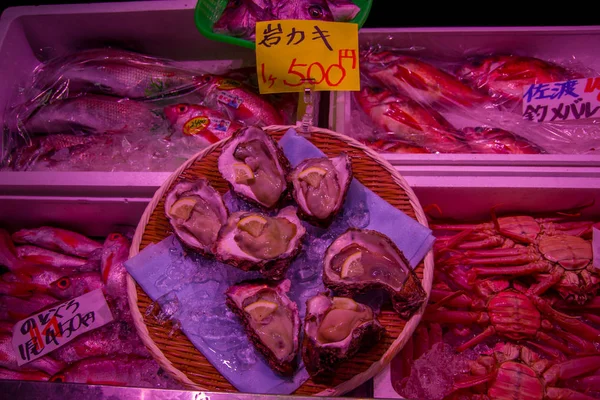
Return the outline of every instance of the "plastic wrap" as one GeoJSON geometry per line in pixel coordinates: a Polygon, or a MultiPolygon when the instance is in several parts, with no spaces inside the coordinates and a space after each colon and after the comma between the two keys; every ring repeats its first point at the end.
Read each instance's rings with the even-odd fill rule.
{"type": "Polygon", "coordinates": [[[256,23],[260,21],[290,19],[303,20],[315,20],[345,22],[352,20],[360,11],[359,7],[349,0],[313,0],[302,2],[296,2],[265,0],[229,0],[225,9],[213,27],[213,31],[220,34],[254,40],[256,23]]]}
{"type": "Polygon", "coordinates": [[[423,56],[425,48],[399,49],[371,46],[361,51],[361,91],[351,94],[351,115],[345,132],[381,152],[394,153],[558,154],[593,154],[599,152],[600,134],[600,112],[572,93],[570,104],[563,104],[566,109],[554,108],[554,116],[561,111],[561,118],[538,118],[542,108],[532,108],[528,115],[524,112],[523,101],[530,85],[543,85],[547,98],[560,98],[575,80],[591,78],[584,84],[592,87],[599,74],[574,58],[553,60],[543,60],[529,55],[489,53],[474,55],[469,51],[458,57],[454,54],[435,58],[423,56]],[[561,86],[556,82],[568,82],[561,86]],[[558,86],[564,92],[558,93],[558,86]],[[565,118],[571,112],[570,119],[565,118]]]}
{"type": "Polygon", "coordinates": [[[255,67],[245,67],[237,69],[188,63],[181,63],[117,49],[93,49],[58,57],[41,64],[33,71],[29,82],[23,83],[19,91],[5,111],[1,164],[5,170],[89,170],[112,171],[171,171],[192,155],[209,145],[228,136],[239,127],[249,124],[262,126],[295,123],[297,95],[281,96],[263,96],[258,94],[255,67]]]}

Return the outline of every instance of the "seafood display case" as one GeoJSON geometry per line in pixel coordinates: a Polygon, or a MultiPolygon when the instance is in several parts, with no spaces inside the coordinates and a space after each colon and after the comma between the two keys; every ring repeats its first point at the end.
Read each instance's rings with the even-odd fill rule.
{"type": "MultiPolygon", "coordinates": [[[[500,137],[519,150],[516,154],[481,154],[475,151],[425,152],[414,148],[414,143],[401,142],[391,151],[389,146],[375,147],[403,176],[428,214],[455,220],[457,226],[485,220],[487,229],[498,223],[495,215],[533,215],[548,219],[576,216],[586,221],[600,222],[600,139],[596,122],[568,125],[564,131],[537,127],[535,144],[515,137],[510,131],[523,132],[527,123],[514,115],[493,120],[483,112],[464,117],[464,105],[443,116],[455,127],[490,126],[491,122],[508,121],[506,125],[491,127],[506,130],[500,137]],[[547,140],[552,151],[534,151],[547,140]]],[[[16,100],[26,95],[32,72],[51,61],[107,46],[115,49],[132,50],[160,63],[169,60],[163,67],[224,76],[233,70],[236,75],[224,78],[235,80],[252,69],[255,57],[253,50],[207,39],[199,34],[194,22],[194,2],[161,0],[116,3],[19,7],[8,9],[0,18],[0,67],[4,79],[0,81],[0,111],[11,116],[16,100]]],[[[159,147],[147,146],[146,137],[137,143],[126,140],[117,143],[118,152],[103,158],[90,158],[91,151],[73,152],[61,142],[40,145],[25,156],[40,158],[42,150],[54,153],[48,159],[60,168],[0,168],[0,227],[10,232],[47,226],[69,229],[102,242],[113,233],[129,231],[138,224],[153,195],[177,166],[207,146],[191,141],[181,141],[183,152],[173,150],[173,141],[157,141],[159,147]],[[142,165],[149,149],[161,154],[149,165],[142,165]],[[110,167],[116,153],[120,163],[115,169],[110,167]],[[78,161],[87,163],[84,171],[75,167],[78,161]]],[[[600,26],[582,27],[430,28],[398,28],[360,29],[360,46],[368,52],[390,49],[426,58],[452,68],[473,55],[501,54],[534,57],[572,67],[594,78],[600,71],[600,59],[595,51],[600,45],[600,26]]],[[[331,92],[315,104],[314,123],[368,143],[368,135],[376,130],[350,92],[331,92]]],[[[408,382],[410,374],[405,370],[398,376],[398,359],[411,356],[406,349],[391,367],[375,378],[374,397],[398,397],[398,381],[408,382]]],[[[403,392],[438,398],[445,397],[454,377],[439,376],[422,362],[414,371],[430,373],[432,381],[439,378],[438,392],[403,392]]],[[[71,88],[59,79],[51,79],[52,92],[45,88],[32,100],[46,102],[50,96],[61,101],[71,88]]],[[[576,385],[585,394],[598,377],[589,369],[565,383],[576,385]]],[[[569,343],[571,352],[578,346],[592,352],[564,323],[560,339],[569,343]]],[[[584,340],[600,327],[596,310],[585,316],[580,310],[574,310],[575,315],[591,327],[584,340]]],[[[12,136],[3,135],[0,145],[2,154],[12,147],[12,136]]],[[[31,120],[16,118],[16,129],[35,125],[31,120]]],[[[518,244],[511,256],[529,257],[518,244]]],[[[508,273],[516,262],[499,266],[497,272],[508,273]]],[[[103,62],[106,56],[83,60],[86,65],[103,62]]],[[[561,311],[572,310],[560,298],[555,304],[561,311]]],[[[150,99],[160,108],[179,104],[150,99]]],[[[171,123],[177,130],[195,129],[192,125],[171,123]]],[[[469,238],[471,228],[466,227],[458,239],[469,238]]],[[[461,296],[444,290],[450,298],[440,300],[448,302],[461,296]]],[[[128,396],[115,387],[105,393],[128,396]]],[[[370,390],[358,390],[357,396],[371,396],[370,390]]],[[[545,390],[557,390],[566,384],[555,380],[556,386],[545,390]]],[[[163,114],[161,123],[168,124],[170,117],[163,114]]],[[[31,391],[46,391],[43,383],[31,391]]],[[[148,59],[134,63],[148,67],[148,59]]],[[[553,349],[536,346],[550,355],[553,349]]],[[[83,379],[90,370],[84,369],[78,379],[83,379]]],[[[412,384],[411,389],[423,390],[422,386],[412,384]]],[[[133,397],[143,394],[143,389],[137,389],[133,397]]],[[[83,65],[71,59],[71,67],[83,65]]],[[[548,270],[536,270],[542,278],[548,270]]],[[[508,346],[499,353],[515,351],[508,346]]],[[[481,237],[474,235],[469,240],[476,242],[481,237]]],[[[68,70],[59,68],[57,77],[68,70]]],[[[95,89],[106,90],[105,86],[98,84],[95,89]]],[[[200,391],[195,398],[206,398],[200,391]]],[[[13,128],[4,124],[3,132],[13,128]]],[[[448,252],[456,257],[457,249],[448,252]]],[[[238,94],[228,100],[239,100],[238,94]]],[[[587,230],[584,238],[591,240],[587,230]]]]}
{"type": "MultiPolygon", "coordinates": [[[[210,40],[199,34],[194,22],[194,4],[186,1],[139,1],[133,2],[12,7],[5,11],[0,22],[0,67],[5,78],[0,85],[0,108],[3,116],[2,163],[0,179],[3,194],[18,195],[103,195],[150,196],[178,165],[240,125],[222,106],[227,103],[232,111],[249,123],[267,125],[296,124],[298,96],[292,94],[260,96],[253,86],[256,82],[255,56],[252,50],[210,40]],[[193,90],[198,84],[212,92],[176,91],[186,85],[193,90]],[[179,104],[187,104],[186,112],[180,115],[179,104]],[[67,117],[76,109],[77,118],[67,117]],[[97,108],[106,112],[95,115],[97,108]],[[212,104],[205,102],[210,96],[212,104]]],[[[318,123],[320,94],[313,95],[313,122],[318,123]]]]}
{"type": "Polygon", "coordinates": [[[329,128],[353,137],[370,145],[403,172],[422,166],[445,168],[458,165],[476,169],[481,166],[552,167],[559,175],[565,168],[599,168],[597,116],[589,119],[549,121],[553,104],[549,106],[546,120],[539,122],[524,119],[520,100],[523,88],[532,83],[544,83],[586,78],[593,83],[598,75],[600,60],[594,50],[600,43],[600,28],[596,26],[556,27],[443,27],[421,28],[364,28],[359,33],[361,52],[361,93],[335,92],[330,93],[329,128]]]}

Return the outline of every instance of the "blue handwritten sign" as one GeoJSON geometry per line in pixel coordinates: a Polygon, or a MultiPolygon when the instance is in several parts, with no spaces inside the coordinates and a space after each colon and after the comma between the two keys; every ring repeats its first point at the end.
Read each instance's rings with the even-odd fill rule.
{"type": "Polygon", "coordinates": [[[571,80],[561,82],[543,83],[536,83],[524,88],[523,97],[523,118],[535,122],[552,122],[596,118],[600,118],[600,77],[571,80]]]}

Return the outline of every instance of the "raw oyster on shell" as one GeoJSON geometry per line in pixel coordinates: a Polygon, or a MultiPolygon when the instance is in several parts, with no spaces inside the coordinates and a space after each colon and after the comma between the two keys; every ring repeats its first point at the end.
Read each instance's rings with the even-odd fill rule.
{"type": "Polygon", "coordinates": [[[289,162],[276,142],[266,133],[262,129],[255,127],[246,127],[235,132],[228,140],[224,146],[218,160],[218,169],[224,179],[228,181],[233,191],[241,197],[270,210],[276,206],[288,188],[286,177],[289,170],[289,162]]]}
{"type": "Polygon", "coordinates": [[[230,287],[226,292],[226,302],[230,309],[242,320],[245,330],[253,344],[264,356],[271,367],[282,375],[292,375],[296,368],[299,349],[300,320],[297,305],[287,297],[287,293],[290,288],[290,280],[287,279],[275,285],[259,281],[244,282],[230,287]]]}
{"type": "Polygon", "coordinates": [[[306,231],[298,217],[294,206],[289,206],[282,209],[274,216],[270,216],[264,213],[241,211],[232,213],[221,230],[217,239],[216,254],[219,260],[246,271],[257,270],[267,279],[282,279],[289,265],[295,256],[300,252],[302,245],[302,239],[306,231]]]}
{"type": "Polygon", "coordinates": [[[302,357],[307,370],[311,376],[326,380],[340,363],[356,354],[361,347],[374,345],[383,337],[385,330],[377,319],[373,310],[367,305],[357,302],[350,298],[344,297],[332,297],[322,294],[318,294],[307,301],[306,317],[304,323],[304,336],[302,348],[302,357]]]}
{"type": "Polygon", "coordinates": [[[352,170],[350,160],[346,153],[342,153],[338,156],[331,158],[324,157],[304,159],[290,174],[288,180],[292,182],[293,188],[292,195],[299,208],[301,217],[310,222],[327,227],[343,206],[346,194],[352,178],[352,170]]]}
{"type": "Polygon", "coordinates": [[[206,255],[212,254],[221,228],[227,220],[228,213],[221,196],[210,184],[207,179],[201,178],[194,181],[183,180],[174,185],[165,198],[165,213],[174,233],[184,245],[206,255]]]}
{"type": "Polygon", "coordinates": [[[344,296],[352,296],[375,289],[383,289],[390,294],[393,308],[402,318],[409,318],[424,302],[426,295],[418,277],[410,266],[408,261],[392,240],[382,233],[372,230],[350,228],[331,243],[324,255],[324,267],[323,280],[326,286],[337,294],[344,296]]]}

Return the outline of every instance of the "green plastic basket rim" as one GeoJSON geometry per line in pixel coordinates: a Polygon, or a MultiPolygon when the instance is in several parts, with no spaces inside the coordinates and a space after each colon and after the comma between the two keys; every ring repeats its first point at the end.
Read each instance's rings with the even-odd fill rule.
{"type": "MultiPolygon", "coordinates": [[[[251,49],[256,49],[255,43],[256,42],[240,38],[216,33],[212,30],[214,22],[207,26],[202,20],[203,14],[200,5],[204,0],[198,0],[195,9],[195,24],[200,33],[212,40],[223,42],[251,49]]],[[[357,23],[359,29],[364,25],[370,12],[372,5],[372,0],[361,0],[363,1],[351,0],[360,7],[359,13],[350,21],[347,23],[357,23]]]]}

